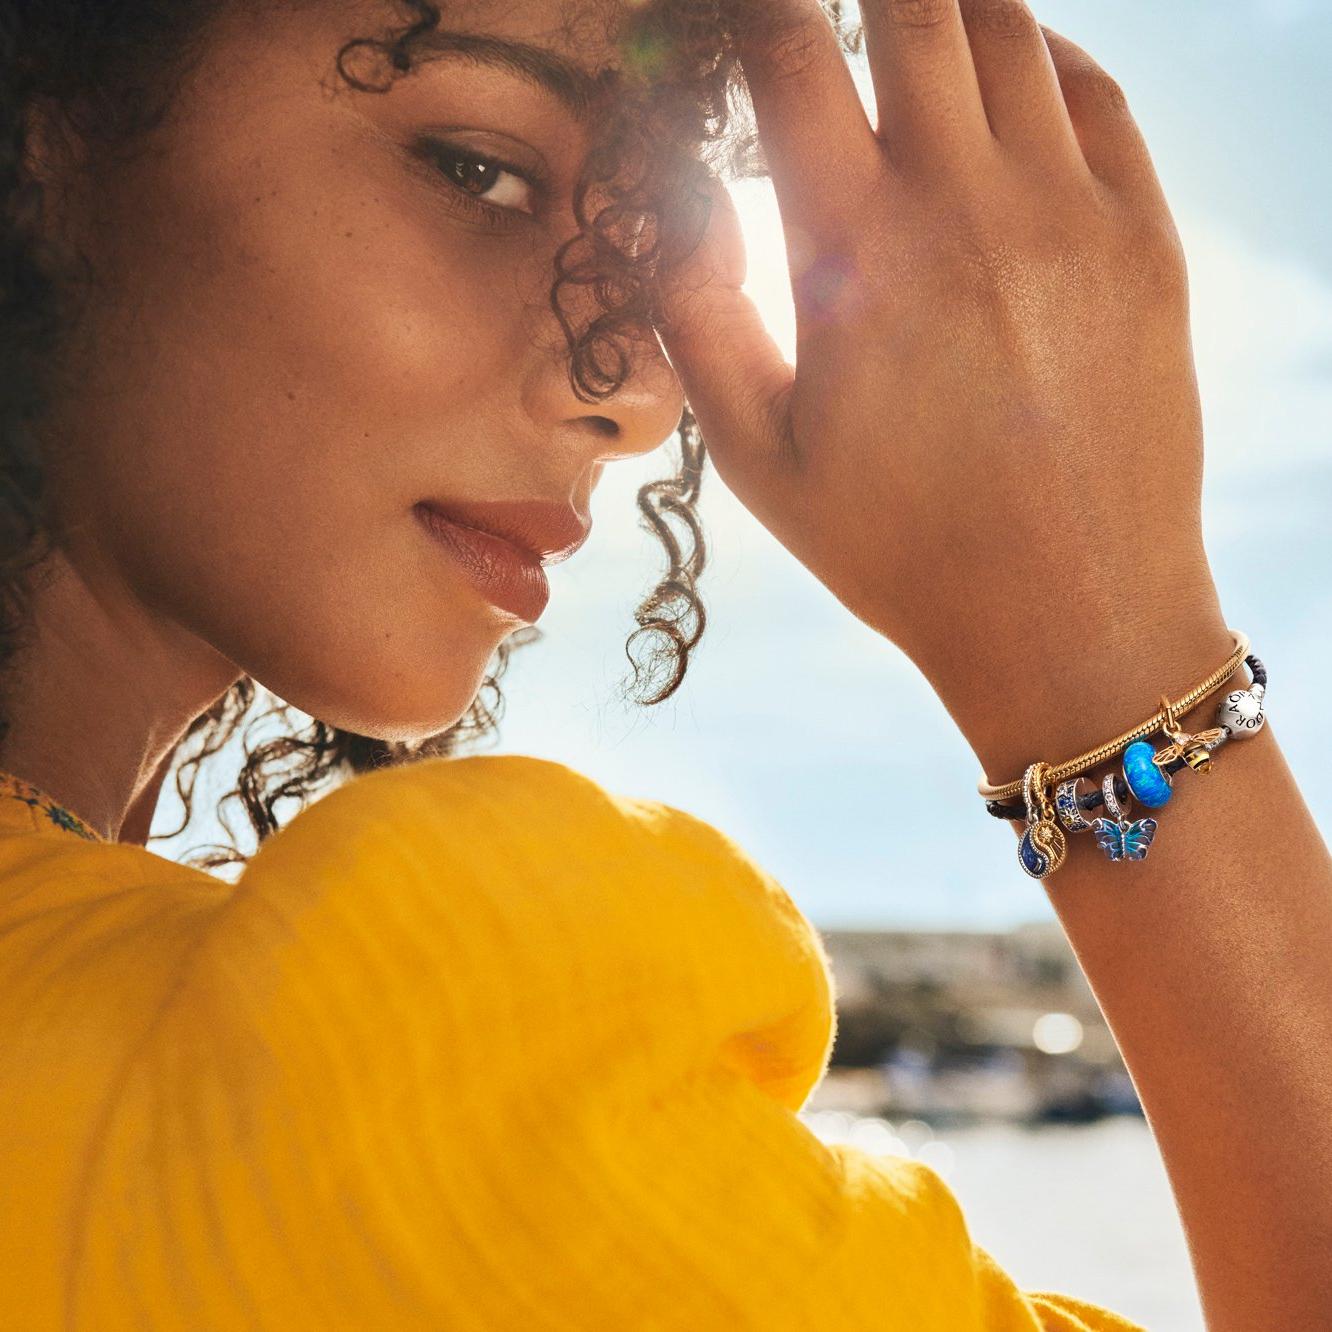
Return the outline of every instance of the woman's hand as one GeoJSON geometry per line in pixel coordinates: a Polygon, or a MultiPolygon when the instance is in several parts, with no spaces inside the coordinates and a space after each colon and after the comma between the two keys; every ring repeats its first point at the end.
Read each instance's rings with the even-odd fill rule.
{"type": "Polygon", "coordinates": [[[1019,0],[863,0],[866,40],[878,107],[877,132],[866,116],[835,35],[816,0],[771,0],[772,22],[743,58],[785,227],[796,304],[798,367],[786,364],[741,288],[745,259],[732,207],[719,185],[708,238],[673,290],[660,331],[722,478],[744,504],[857,616],[900,646],[924,672],[987,762],[1000,766],[1030,755],[1036,725],[1048,746],[1092,744],[1103,738],[1089,695],[1103,700],[1105,726],[1120,731],[1154,710],[1162,689],[1178,695],[1221,662],[1231,649],[1201,538],[1202,425],[1189,331],[1186,262],[1159,181],[1119,86],[1078,47],[1042,26],[1019,0]]]}

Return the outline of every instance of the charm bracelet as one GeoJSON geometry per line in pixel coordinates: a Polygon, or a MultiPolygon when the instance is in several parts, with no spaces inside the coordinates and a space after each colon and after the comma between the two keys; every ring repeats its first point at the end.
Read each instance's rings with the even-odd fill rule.
{"type": "Polygon", "coordinates": [[[1111,861],[1144,860],[1157,832],[1157,818],[1131,818],[1134,800],[1153,810],[1165,804],[1173,794],[1172,775],[1185,767],[1204,774],[1210,771],[1212,753],[1229,740],[1255,735],[1265,725],[1266,668],[1251,652],[1247,635],[1232,629],[1235,646],[1225,664],[1175,702],[1162,693],[1160,709],[1144,722],[1092,750],[1055,766],[1039,760],[1028,765],[1021,778],[995,787],[982,779],[978,786],[989,813],[1000,818],[1027,822],[1017,851],[1020,864],[1029,876],[1043,880],[1062,866],[1067,854],[1067,833],[1094,831],[1097,845],[1111,861]],[[1213,727],[1192,734],[1181,727],[1179,719],[1228,680],[1242,661],[1250,667],[1252,684],[1229,691],[1218,705],[1213,727]],[[1119,771],[1107,773],[1098,784],[1084,773],[1123,752],[1119,771]],[[1170,742],[1158,749],[1146,738],[1159,729],[1170,742]],[[1021,804],[1003,804],[1004,798],[1021,794],[1021,804]],[[1105,814],[1088,817],[1100,806],[1105,814]]]}

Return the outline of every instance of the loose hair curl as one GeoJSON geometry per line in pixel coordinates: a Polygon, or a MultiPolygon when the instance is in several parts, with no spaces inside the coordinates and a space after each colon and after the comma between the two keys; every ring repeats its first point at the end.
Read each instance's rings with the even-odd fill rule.
{"type": "MultiPolygon", "coordinates": [[[[55,106],[87,141],[122,146],[161,121],[181,80],[204,53],[219,0],[0,0],[0,744],[11,729],[2,684],[30,636],[32,578],[40,574],[59,539],[37,431],[56,389],[55,362],[75,312],[79,277],[39,239],[40,188],[28,168],[27,112],[38,100],[55,106]]],[[[570,385],[589,404],[607,398],[626,382],[635,340],[653,337],[662,279],[695,248],[708,219],[703,173],[724,163],[734,176],[764,172],[748,113],[737,49],[750,26],[771,20],[766,0],[641,0],[626,6],[615,33],[624,57],[621,69],[602,78],[606,107],[573,198],[578,231],[556,254],[549,298],[568,343],[570,385]],[[569,306],[577,291],[591,292],[593,317],[576,321],[569,306]]],[[[275,807],[285,799],[303,806],[322,788],[366,770],[454,754],[496,731],[504,708],[499,684],[514,649],[542,637],[531,625],[504,639],[469,710],[449,729],[413,745],[344,732],[315,718],[301,728],[289,705],[263,690],[272,706],[250,718],[260,687],[247,674],[192,722],[169,760],[185,814],[181,826],[152,840],[177,836],[189,824],[200,766],[240,733],[244,762],[234,787],[220,799],[219,818],[233,845],[200,848],[182,860],[204,870],[248,861],[220,807],[238,798],[259,845],[280,826],[275,807]],[[273,719],[287,724],[286,732],[259,742],[255,736],[273,719]]],[[[687,408],[677,431],[677,474],[642,486],[636,495],[641,525],[660,539],[667,570],[633,612],[637,626],[626,644],[636,702],[654,706],[676,693],[707,622],[697,585],[708,551],[696,508],[707,450],[696,423],[687,408]]],[[[353,38],[337,52],[337,73],[359,91],[384,92],[416,65],[422,37],[440,28],[441,7],[429,0],[397,0],[406,22],[379,35],[353,38]],[[384,79],[371,82],[359,72],[367,58],[383,67],[384,79]]],[[[274,0],[226,0],[261,15],[274,0]]]]}

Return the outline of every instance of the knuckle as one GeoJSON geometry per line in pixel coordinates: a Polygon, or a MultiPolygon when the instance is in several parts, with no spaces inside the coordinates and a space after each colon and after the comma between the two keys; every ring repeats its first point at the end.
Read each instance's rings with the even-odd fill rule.
{"type": "Polygon", "coordinates": [[[1076,220],[1053,217],[1039,219],[1020,227],[1002,227],[964,207],[939,220],[934,234],[939,267],[936,271],[947,300],[997,311],[1033,299],[1037,292],[1054,293],[1074,288],[1088,274],[1106,266],[1094,240],[1076,220]]]}
{"type": "Polygon", "coordinates": [[[1127,95],[1117,80],[1097,66],[1090,66],[1078,72],[1077,79],[1078,95],[1087,104],[1101,111],[1119,114],[1127,114],[1129,108],[1127,95]]]}
{"type": "Polygon", "coordinates": [[[1095,265],[1111,276],[1117,290],[1152,307],[1177,304],[1180,297],[1187,299],[1188,281],[1184,249],[1169,210],[1148,204],[1135,203],[1107,193],[1098,198],[1083,227],[1087,234],[1097,236],[1095,265]]]}
{"type": "Polygon", "coordinates": [[[891,26],[904,29],[937,27],[952,15],[956,0],[883,0],[884,17],[891,26]]]}
{"type": "Polygon", "coordinates": [[[1128,232],[1122,250],[1122,262],[1136,288],[1160,300],[1173,302],[1188,295],[1187,266],[1182,244],[1172,223],[1153,218],[1139,220],[1128,232]]]}
{"type": "Polygon", "coordinates": [[[1124,89],[1113,77],[1082,50],[1045,25],[1038,25],[1066,93],[1094,107],[1098,105],[1106,109],[1127,112],[1128,100],[1124,89]]]}
{"type": "Polygon", "coordinates": [[[782,25],[773,33],[767,43],[765,64],[770,72],[778,77],[800,78],[821,59],[824,35],[813,23],[806,21],[793,21],[782,25]]]}
{"type": "Polygon", "coordinates": [[[1033,38],[1039,34],[1039,26],[1027,5],[1019,0],[964,0],[962,8],[967,27],[975,33],[1003,38],[1033,38]]]}
{"type": "Polygon", "coordinates": [[[935,287],[951,301],[969,304],[989,303],[1014,257],[1012,242],[990,224],[984,214],[963,201],[956,201],[936,214],[930,229],[932,260],[930,266],[935,287]]]}

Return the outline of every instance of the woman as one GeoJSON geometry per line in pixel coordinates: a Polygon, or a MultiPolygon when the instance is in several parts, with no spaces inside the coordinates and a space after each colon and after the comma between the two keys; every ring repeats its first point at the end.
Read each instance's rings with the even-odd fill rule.
{"type": "MultiPolygon", "coordinates": [[[[1,840],[4,1154],[0,1285],[7,1327],[1117,1329],[1131,1324],[1072,1295],[1023,1292],[972,1239],[940,1177],[921,1164],[820,1144],[795,1115],[821,1077],[835,1034],[833,996],[821,941],[779,886],[722,832],[660,803],[616,797],[563,765],[519,756],[444,758],[475,724],[488,666],[541,614],[548,561],[586,539],[589,494],[607,461],[658,448],[687,400],[720,474],[742,500],[857,615],[912,656],[998,783],[1117,735],[1232,651],[1200,533],[1202,426],[1190,350],[1185,262],[1145,148],[1113,80],[1016,0],[866,0],[876,112],[866,117],[833,24],[814,0],[4,0],[7,610],[1,840]],[[214,750],[254,699],[256,682],[314,720],[250,754],[238,788],[261,843],[235,885],[145,848],[161,782],[214,750]],[[799,313],[799,370],[784,364],[741,292],[735,217],[707,164],[734,141],[729,92],[743,79],[783,211],[799,313]],[[359,772],[279,829],[273,806],[359,772]]],[[[1189,1237],[1210,1328],[1223,1331],[1330,1326],[1332,866],[1270,727],[1183,779],[1168,838],[1131,867],[1015,819],[1110,1022],[1161,1144],[1189,1237]]],[[[639,611],[679,679],[702,624],[692,505],[702,444],[683,417],[681,474],[640,498],[668,547],[671,575],[639,611]]]]}

